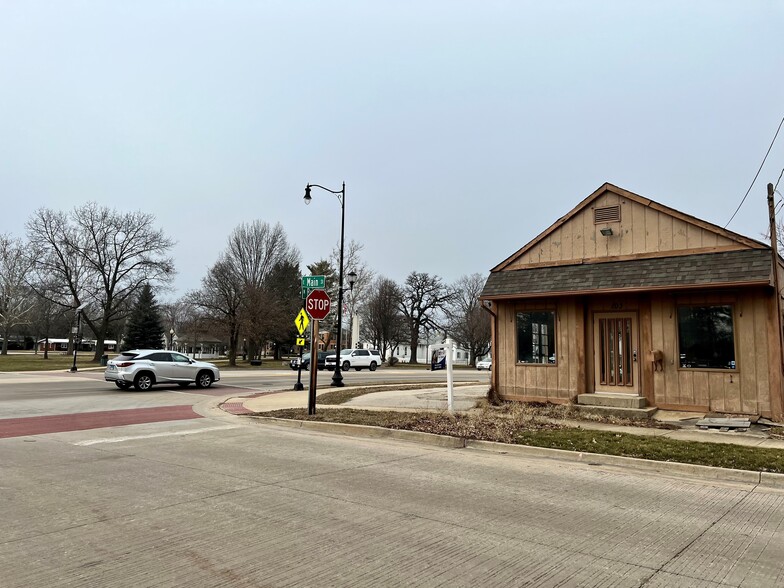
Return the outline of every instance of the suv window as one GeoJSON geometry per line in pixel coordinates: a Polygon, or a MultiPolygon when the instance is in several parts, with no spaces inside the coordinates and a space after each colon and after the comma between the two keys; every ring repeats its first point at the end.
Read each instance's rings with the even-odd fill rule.
{"type": "Polygon", "coordinates": [[[366,350],[357,350],[355,353],[356,356],[368,356],[371,354],[366,350]]]}
{"type": "Polygon", "coordinates": [[[150,361],[167,362],[171,361],[171,354],[167,352],[157,352],[149,354],[143,358],[150,361]]]}
{"type": "Polygon", "coordinates": [[[139,355],[135,353],[131,353],[125,352],[114,358],[115,361],[128,361],[133,360],[139,355]]]}
{"type": "Polygon", "coordinates": [[[190,363],[190,362],[189,358],[183,355],[176,353],[172,353],[171,355],[172,359],[174,362],[183,363],[190,363]]]}

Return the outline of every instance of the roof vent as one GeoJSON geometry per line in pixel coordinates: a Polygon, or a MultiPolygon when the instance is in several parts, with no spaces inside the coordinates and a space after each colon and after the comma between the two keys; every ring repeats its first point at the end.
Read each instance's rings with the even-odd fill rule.
{"type": "Polygon", "coordinates": [[[611,222],[620,222],[620,205],[615,205],[613,206],[598,208],[594,209],[594,220],[595,224],[611,222]]]}

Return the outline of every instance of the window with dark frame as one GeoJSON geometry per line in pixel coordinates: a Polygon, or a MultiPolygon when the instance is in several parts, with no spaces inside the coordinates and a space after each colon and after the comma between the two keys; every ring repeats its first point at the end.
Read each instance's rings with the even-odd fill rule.
{"type": "Polygon", "coordinates": [[[734,337],[733,310],[731,305],[678,306],[678,326],[679,364],[680,368],[736,369],[734,337]]]}
{"type": "Polygon", "coordinates": [[[528,311],[517,313],[516,325],[517,333],[517,363],[543,364],[556,364],[555,319],[555,311],[528,311]]]}

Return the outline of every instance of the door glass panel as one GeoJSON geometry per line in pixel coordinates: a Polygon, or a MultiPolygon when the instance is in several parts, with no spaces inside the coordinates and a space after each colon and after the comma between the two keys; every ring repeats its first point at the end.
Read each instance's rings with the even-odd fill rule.
{"type": "Polygon", "coordinates": [[[595,324],[596,332],[596,360],[597,384],[614,388],[619,387],[635,387],[634,368],[634,338],[635,334],[633,318],[626,316],[602,318],[597,317],[595,324]]]}

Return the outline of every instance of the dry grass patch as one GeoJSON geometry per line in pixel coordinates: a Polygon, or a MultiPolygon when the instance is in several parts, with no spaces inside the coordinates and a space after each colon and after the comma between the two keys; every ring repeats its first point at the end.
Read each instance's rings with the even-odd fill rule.
{"type": "MultiPolygon", "coordinates": [[[[423,432],[472,439],[637,458],[757,471],[784,473],[784,451],[714,443],[681,441],[670,439],[604,431],[588,430],[558,422],[557,420],[574,417],[567,406],[513,404],[496,408],[487,407],[466,413],[373,411],[341,408],[322,408],[314,415],[307,415],[306,409],[288,409],[255,414],[261,416],[310,421],[335,422],[423,432]]],[[[632,424],[639,427],[640,422],[621,419],[610,419],[616,424],[632,424]]]]}

